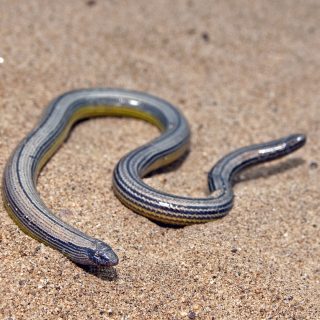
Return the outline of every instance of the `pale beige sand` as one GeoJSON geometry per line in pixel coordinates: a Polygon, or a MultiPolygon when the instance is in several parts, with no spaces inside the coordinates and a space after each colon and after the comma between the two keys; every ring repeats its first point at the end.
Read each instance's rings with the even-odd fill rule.
{"type": "Polygon", "coordinates": [[[1,172],[11,151],[34,125],[48,102],[58,95],[71,89],[86,87],[119,87],[146,91],[161,97],[179,106],[190,121],[192,130],[192,151],[180,168],[147,179],[151,185],[170,192],[194,196],[206,193],[206,172],[222,155],[238,147],[279,137],[296,132],[308,133],[308,142],[304,149],[285,159],[253,169],[241,175],[243,181],[235,186],[235,206],[229,215],[215,222],[176,230],[162,228],[122,206],[111,191],[112,169],[122,155],[157,135],[157,130],[150,125],[130,119],[98,119],[85,122],[76,127],[70,138],[44,169],[39,180],[39,190],[46,203],[65,220],[89,234],[105,240],[113,246],[121,260],[115,271],[96,276],[81,269],[57,252],[40,244],[20,231],[0,204],[0,319],[316,319],[320,319],[320,220],[319,216],[320,166],[320,4],[318,0],[310,1],[149,1],[27,1],[1,0],[0,5],[0,55],[5,60],[0,66],[0,166],[1,172]]]}

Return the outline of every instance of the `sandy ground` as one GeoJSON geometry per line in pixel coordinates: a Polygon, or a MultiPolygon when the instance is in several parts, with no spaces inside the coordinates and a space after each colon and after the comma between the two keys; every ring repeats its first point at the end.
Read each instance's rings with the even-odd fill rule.
{"type": "Polygon", "coordinates": [[[201,197],[207,192],[206,173],[221,156],[237,147],[268,140],[296,132],[308,134],[308,143],[303,149],[285,159],[249,170],[242,174],[235,188],[235,205],[229,215],[215,222],[178,229],[163,228],[122,206],[111,190],[112,169],[120,157],[158,134],[154,127],[138,120],[106,118],[83,122],[75,128],[68,140],[40,174],[38,188],[47,205],[63,219],[87,233],[110,243],[119,255],[121,262],[113,271],[96,274],[86,272],[58,253],[23,234],[9,217],[0,202],[0,319],[296,319],[320,319],[320,226],[319,209],[320,171],[320,42],[320,1],[181,1],[101,1],[35,1],[0,0],[0,56],[5,60],[0,65],[0,171],[14,147],[36,123],[42,111],[51,99],[68,90],[86,87],[119,87],[145,91],[161,97],[177,105],[190,121],[192,132],[192,151],[179,168],[146,179],[153,186],[172,193],[201,197]]]}

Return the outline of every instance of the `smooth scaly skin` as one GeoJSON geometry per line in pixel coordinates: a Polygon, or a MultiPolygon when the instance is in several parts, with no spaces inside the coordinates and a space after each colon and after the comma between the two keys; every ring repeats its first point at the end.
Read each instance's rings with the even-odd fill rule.
{"type": "Polygon", "coordinates": [[[83,118],[99,116],[127,116],[143,119],[157,126],[163,132],[160,136],[149,143],[131,152],[120,160],[114,171],[113,179],[114,191],[122,202],[136,212],[153,220],[173,225],[184,225],[206,222],[225,215],[232,208],[233,196],[231,185],[231,179],[236,172],[250,165],[279,158],[301,147],[305,142],[305,135],[297,134],[266,143],[254,145],[236,150],[220,160],[209,173],[208,178],[210,192],[217,191],[218,195],[205,198],[189,198],[164,193],[147,186],[141,179],[148,173],[174,161],[183,155],[189,147],[190,130],[187,121],[175,107],[163,100],[144,93],[117,89],[89,89],[69,92],[59,97],[49,105],[42,119],[30,134],[21,142],[13,153],[6,166],[3,179],[3,196],[5,205],[13,218],[26,233],[60,251],[73,261],[81,265],[112,266],[118,264],[118,258],[109,245],[85,234],[59,219],[46,207],[36,190],[36,181],[39,171],[66,138],[74,123],[83,118]]]}

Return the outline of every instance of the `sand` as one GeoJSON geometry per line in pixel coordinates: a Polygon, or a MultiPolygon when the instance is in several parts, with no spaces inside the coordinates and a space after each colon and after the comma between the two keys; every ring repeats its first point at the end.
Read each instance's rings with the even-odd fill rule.
{"type": "Polygon", "coordinates": [[[171,193],[201,197],[207,193],[206,173],[221,156],[238,147],[269,140],[297,132],[308,134],[308,143],[304,148],[284,159],[251,169],[241,174],[235,187],[235,204],[229,215],[215,222],[178,229],[163,228],[125,208],[114,195],[111,188],[112,169],[123,154],[157,136],[157,129],[141,121],[130,119],[103,118],[83,122],[74,129],[69,139],[47,165],[39,176],[38,189],[46,204],[63,219],[87,233],[108,242],[119,255],[120,263],[114,270],[94,274],[81,269],[59,253],[26,236],[11,220],[0,202],[0,319],[301,319],[320,319],[320,222],[319,209],[320,171],[320,95],[319,91],[320,75],[320,1],[181,1],[99,1],[29,1],[1,0],[0,5],[0,56],[4,60],[0,65],[0,166],[1,172],[13,148],[34,126],[49,101],[67,90],[88,87],[118,87],[145,91],[163,98],[178,106],[189,120],[192,132],[191,152],[182,164],[145,180],[151,185],[171,193]]]}

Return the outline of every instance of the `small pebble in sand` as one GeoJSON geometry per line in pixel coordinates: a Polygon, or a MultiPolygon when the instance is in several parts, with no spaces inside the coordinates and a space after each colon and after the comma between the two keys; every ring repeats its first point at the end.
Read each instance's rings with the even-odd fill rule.
{"type": "Polygon", "coordinates": [[[89,0],[86,2],[87,6],[94,6],[96,3],[96,1],[94,0],[89,0]]]}
{"type": "Polygon", "coordinates": [[[234,246],[231,250],[232,253],[237,253],[238,249],[235,247],[234,246]]]}
{"type": "Polygon", "coordinates": [[[318,163],[314,161],[311,161],[309,165],[309,168],[313,170],[317,169],[318,167],[318,163]]]}
{"type": "Polygon", "coordinates": [[[209,42],[210,38],[208,33],[207,32],[203,32],[201,35],[203,40],[206,42],[209,42]]]}
{"type": "Polygon", "coordinates": [[[291,295],[290,295],[286,297],[285,296],[284,301],[287,303],[292,300],[293,300],[293,296],[291,295]]]}
{"type": "Polygon", "coordinates": [[[190,312],[189,310],[188,317],[188,318],[192,320],[196,318],[196,313],[195,312],[191,310],[190,312]]]}

